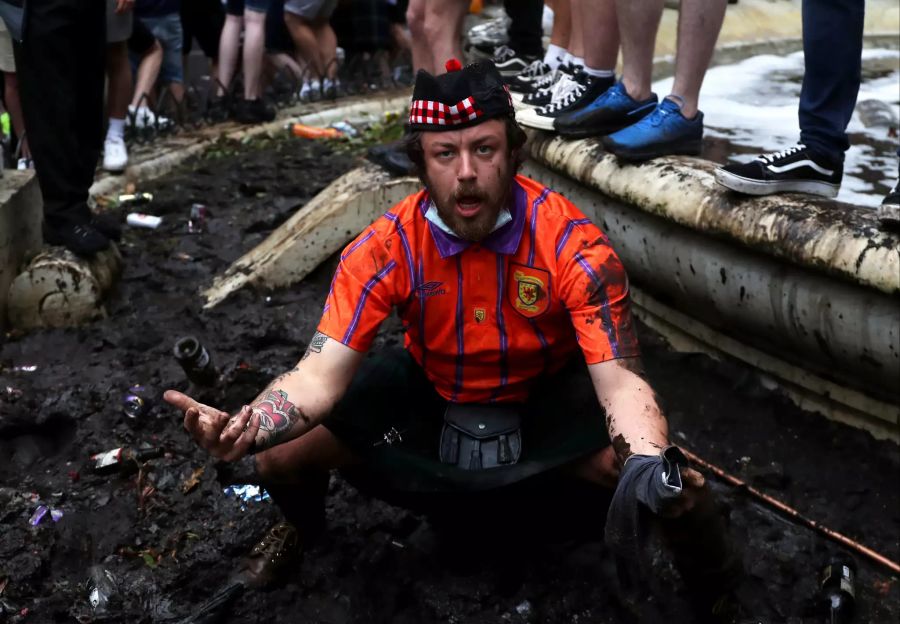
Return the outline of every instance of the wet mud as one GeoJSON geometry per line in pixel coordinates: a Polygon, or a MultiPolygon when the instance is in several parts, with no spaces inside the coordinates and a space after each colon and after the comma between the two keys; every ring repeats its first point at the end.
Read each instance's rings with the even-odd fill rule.
{"type": "MultiPolygon", "coordinates": [[[[297,140],[224,147],[139,190],[155,194],[146,211],[165,217],[159,230],[127,229],[123,240],[124,276],[107,304],[108,318],[82,328],[7,335],[0,347],[0,622],[168,622],[187,615],[224,585],[242,557],[280,516],[269,500],[243,502],[224,495],[214,462],[185,436],[179,417],[158,398],[166,387],[193,391],[171,353],[177,337],[195,335],[207,346],[222,377],[216,388],[198,391],[198,398],[237,411],[273,377],[294,365],[312,336],[335,264],[332,258],[296,287],[268,293],[243,290],[212,310],[203,310],[198,292],[242,253],[252,248],[327,183],[354,165],[354,155],[333,153],[325,144],[297,140]],[[161,446],[166,455],[149,461],[137,474],[99,477],[88,470],[89,455],[118,447],[161,446]],[[90,606],[85,581],[92,564],[110,571],[117,588],[107,613],[99,616],[90,606]],[[153,404],[148,413],[134,420],[123,414],[122,399],[132,384],[142,384],[153,404]],[[204,235],[186,232],[191,203],[205,203],[211,215],[204,235]],[[29,520],[40,505],[64,514],[55,523],[49,513],[34,527],[29,520]]],[[[602,540],[602,497],[558,490],[554,497],[536,499],[486,541],[477,529],[450,535],[421,516],[370,498],[335,474],[330,485],[327,529],[274,589],[242,595],[227,612],[227,622],[417,623],[426,622],[632,622],[617,594],[614,567],[602,540]]],[[[897,446],[797,409],[743,365],[673,351],[647,327],[639,326],[647,374],[668,412],[673,440],[831,527],[896,560],[900,559],[900,498],[896,486],[900,457],[897,446]]],[[[767,591],[760,597],[786,621],[811,624],[825,619],[810,612],[819,568],[841,548],[763,508],[747,496],[712,480],[752,577],[767,591]]],[[[857,556],[858,623],[894,623],[900,615],[898,578],[857,556]]],[[[392,322],[380,333],[377,346],[400,344],[400,324],[392,322]]],[[[478,508],[469,511],[478,528],[478,508]]]]}

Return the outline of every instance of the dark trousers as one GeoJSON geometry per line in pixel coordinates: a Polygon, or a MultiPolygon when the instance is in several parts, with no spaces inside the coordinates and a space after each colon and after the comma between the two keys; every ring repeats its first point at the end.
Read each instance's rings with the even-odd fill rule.
{"type": "Polygon", "coordinates": [[[88,195],[101,149],[103,136],[103,103],[106,54],[106,3],[100,0],[39,0],[28,3],[23,42],[14,46],[26,129],[43,198],[45,220],[50,227],[88,222],[91,216],[87,204],[88,195]]]}
{"type": "Polygon", "coordinates": [[[504,0],[504,7],[511,21],[508,31],[510,41],[509,46],[521,55],[537,57],[543,55],[542,35],[543,0],[504,0]]]}
{"type": "Polygon", "coordinates": [[[799,105],[799,121],[802,143],[838,161],[843,161],[844,153],[849,147],[846,128],[854,110],[861,81],[861,60],[864,18],[864,0],[803,0],[802,17],[805,70],[799,105]]]}

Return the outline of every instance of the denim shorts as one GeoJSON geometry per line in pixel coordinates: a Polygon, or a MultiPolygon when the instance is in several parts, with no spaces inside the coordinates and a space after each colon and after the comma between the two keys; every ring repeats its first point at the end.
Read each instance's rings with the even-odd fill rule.
{"type": "Polygon", "coordinates": [[[231,15],[243,15],[245,9],[260,13],[267,13],[270,4],[270,0],[227,0],[226,7],[226,12],[231,15]]]}
{"type": "Polygon", "coordinates": [[[148,17],[140,17],[143,23],[160,43],[164,51],[163,59],[159,77],[162,83],[183,82],[183,61],[182,57],[183,35],[181,20],[179,12],[167,15],[148,17]]]}

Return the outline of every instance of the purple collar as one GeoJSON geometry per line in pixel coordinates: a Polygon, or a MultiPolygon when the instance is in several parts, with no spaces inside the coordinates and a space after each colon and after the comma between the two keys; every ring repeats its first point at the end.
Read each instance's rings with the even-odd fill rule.
{"type": "MultiPolygon", "coordinates": [[[[512,187],[513,200],[510,207],[512,220],[486,237],[480,244],[496,253],[511,255],[517,250],[523,233],[526,216],[527,197],[525,189],[515,180],[512,187]]],[[[460,253],[473,244],[473,243],[447,233],[428,220],[428,227],[442,260],[460,253]]],[[[427,202],[431,200],[426,196],[421,206],[423,211],[427,210],[427,202]]]]}

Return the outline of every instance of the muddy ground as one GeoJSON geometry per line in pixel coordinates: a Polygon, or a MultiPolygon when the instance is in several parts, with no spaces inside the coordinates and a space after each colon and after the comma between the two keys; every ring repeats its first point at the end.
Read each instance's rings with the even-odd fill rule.
{"type": "MultiPolygon", "coordinates": [[[[159,230],[127,230],[123,239],[124,275],[108,306],[109,317],[84,328],[6,336],[0,347],[0,622],[163,622],[188,614],[225,582],[240,558],[280,515],[269,501],[242,504],[224,496],[212,461],[189,441],[174,411],[159,404],[137,422],[122,415],[122,396],[131,384],[145,384],[158,396],[164,388],[188,388],[182,372],[170,354],[177,337],[194,333],[210,348],[223,382],[201,396],[227,410],[239,407],[302,354],[319,315],[334,263],[329,261],[297,287],[269,294],[242,291],[215,309],[203,312],[197,292],[218,272],[257,243],[330,180],[353,166],[355,157],[309,141],[287,140],[224,147],[143,188],[156,196],[148,211],[165,217],[159,230]],[[119,445],[162,445],[167,454],[131,477],[99,477],[86,470],[87,456],[119,445]],[[88,605],[84,582],[90,565],[100,564],[113,573],[119,589],[108,615],[96,616],[88,605]],[[193,202],[206,203],[212,215],[205,235],[187,235],[186,221],[193,202]],[[65,514],[31,527],[28,519],[41,502],[65,514]],[[184,485],[201,468],[198,486],[184,493],[184,485]]],[[[612,567],[604,547],[599,520],[580,534],[548,524],[525,530],[511,549],[452,547],[420,516],[368,498],[335,476],[328,508],[329,529],[277,589],[244,595],[230,610],[229,622],[413,623],[430,622],[630,622],[615,595],[612,567]]],[[[900,498],[896,486],[900,457],[897,446],[797,409],[779,394],[766,390],[753,372],[740,365],[672,351],[658,336],[642,325],[641,337],[651,381],[664,399],[676,441],[819,520],[896,560],[900,559],[900,498]]],[[[846,552],[721,485],[717,486],[752,575],[768,589],[764,598],[787,622],[824,622],[808,613],[818,570],[831,554],[846,552]]],[[[859,622],[878,624],[899,621],[898,578],[859,558],[859,622]]],[[[380,345],[400,342],[397,324],[381,334],[380,345]]]]}

